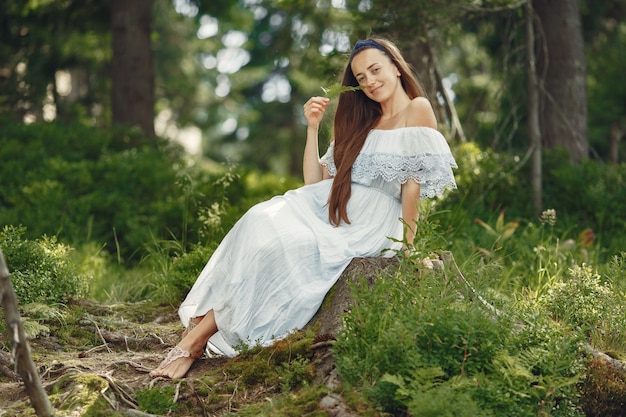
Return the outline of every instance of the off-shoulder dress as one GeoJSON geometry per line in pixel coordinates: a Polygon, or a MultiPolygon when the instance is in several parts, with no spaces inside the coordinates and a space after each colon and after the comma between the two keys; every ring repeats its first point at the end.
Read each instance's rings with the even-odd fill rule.
{"type": "MultiPolygon", "coordinates": [[[[209,339],[208,347],[214,352],[233,357],[238,353],[237,347],[243,345],[267,345],[304,326],[315,314],[327,293],[353,258],[387,256],[400,249],[403,232],[401,200],[401,185],[412,178],[420,184],[420,199],[433,198],[457,186],[451,169],[457,167],[446,140],[439,131],[425,127],[405,127],[392,130],[371,130],[352,168],[351,196],[347,208],[350,224],[331,225],[328,216],[328,203],[332,179],[301,187],[253,206],[235,225],[225,237],[207,263],[179,309],[180,319],[186,326],[190,318],[205,315],[210,309],[214,310],[218,332],[209,339]]],[[[332,143],[320,161],[331,176],[336,174],[332,143]]]]}

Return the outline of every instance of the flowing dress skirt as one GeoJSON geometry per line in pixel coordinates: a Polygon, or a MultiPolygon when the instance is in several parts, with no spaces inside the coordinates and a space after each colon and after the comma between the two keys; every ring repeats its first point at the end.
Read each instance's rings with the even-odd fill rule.
{"type": "Polygon", "coordinates": [[[364,185],[352,183],[352,194],[347,207],[350,224],[330,225],[328,217],[328,201],[332,180],[326,180],[293,190],[252,207],[236,224],[221,242],[196,281],[179,309],[180,319],[186,326],[190,318],[205,315],[210,309],[214,310],[218,331],[209,341],[208,347],[215,352],[235,357],[239,345],[267,345],[306,325],[317,311],[327,293],[354,257],[380,257],[386,250],[399,248],[401,244],[390,239],[402,239],[401,204],[399,199],[400,183],[380,180],[364,185]]]}

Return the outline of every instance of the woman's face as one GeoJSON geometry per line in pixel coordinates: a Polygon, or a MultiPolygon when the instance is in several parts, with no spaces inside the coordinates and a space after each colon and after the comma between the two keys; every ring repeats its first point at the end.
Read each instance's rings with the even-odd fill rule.
{"type": "Polygon", "coordinates": [[[374,48],[367,48],[357,53],[353,58],[351,64],[351,68],[354,76],[366,95],[366,96],[375,101],[382,102],[391,97],[400,85],[400,72],[390,59],[384,52],[374,48]]]}

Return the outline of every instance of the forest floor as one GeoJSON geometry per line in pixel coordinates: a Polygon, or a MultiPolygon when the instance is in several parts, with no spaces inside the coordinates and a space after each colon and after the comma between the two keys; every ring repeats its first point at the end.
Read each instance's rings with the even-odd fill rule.
{"type": "MultiPolygon", "coordinates": [[[[330,293],[319,312],[304,329],[266,348],[258,347],[242,350],[236,358],[206,356],[194,362],[185,379],[150,378],[149,374],[178,342],[183,329],[177,314],[177,306],[146,302],[134,303],[104,304],[82,299],[60,307],[37,305],[22,306],[22,321],[29,340],[30,349],[44,388],[57,416],[89,417],[120,416],[143,417],[149,416],[264,417],[337,417],[374,416],[382,414],[353,392],[345,391],[335,374],[334,359],[330,348],[349,299],[350,284],[365,277],[372,282],[387,268],[394,271],[394,264],[379,259],[359,260],[353,262],[330,293]]],[[[590,416],[622,416],[626,399],[626,370],[623,363],[603,354],[589,362],[581,394],[590,416]]],[[[15,367],[7,332],[0,319],[0,417],[34,416],[35,412],[15,367]]]]}
{"type": "MultiPolygon", "coordinates": [[[[184,416],[189,415],[222,416],[260,403],[260,410],[286,406],[285,401],[280,399],[281,404],[270,404],[283,393],[313,379],[314,371],[304,359],[300,361],[302,372],[298,373],[280,361],[280,347],[264,354],[262,349],[253,350],[234,359],[207,356],[195,361],[186,378],[177,380],[150,377],[148,373],[160,363],[169,349],[177,343],[183,328],[177,316],[175,307],[146,303],[107,305],[86,301],[81,301],[69,307],[71,313],[43,320],[35,320],[25,315],[23,319],[26,332],[39,331],[39,335],[30,339],[31,354],[38,369],[43,384],[57,416],[138,416],[161,415],[184,416]],[[269,360],[267,355],[276,359],[269,360]]],[[[27,416],[35,414],[23,385],[16,373],[9,352],[0,350],[0,416],[27,416]]],[[[327,390],[314,390],[313,397],[294,407],[315,408],[327,390]]],[[[297,343],[305,338],[304,332],[286,341],[291,361],[296,357],[297,343]]],[[[250,415],[272,415],[271,411],[251,411],[250,415]]],[[[5,335],[0,335],[1,345],[8,346],[5,335]]],[[[312,339],[300,344],[310,346],[312,339]]]]}

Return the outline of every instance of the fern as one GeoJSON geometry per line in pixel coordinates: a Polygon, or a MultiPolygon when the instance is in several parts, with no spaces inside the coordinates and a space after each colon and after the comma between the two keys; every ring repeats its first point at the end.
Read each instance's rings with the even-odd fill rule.
{"type": "Polygon", "coordinates": [[[333,85],[329,87],[320,87],[324,93],[326,97],[331,98],[336,97],[343,93],[348,92],[353,92],[363,90],[364,86],[351,86],[333,85]]]}

